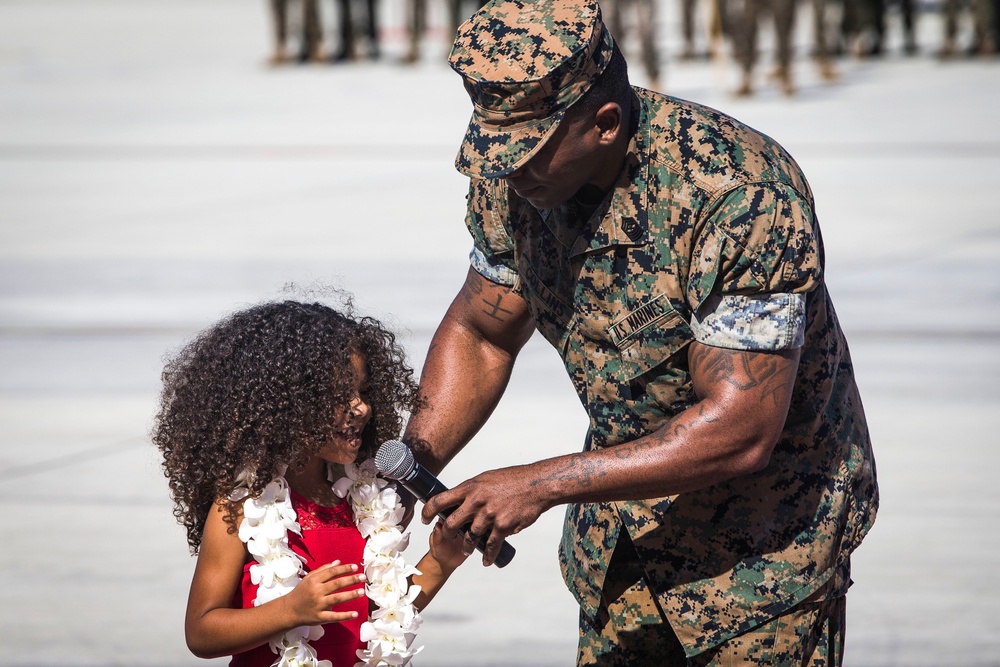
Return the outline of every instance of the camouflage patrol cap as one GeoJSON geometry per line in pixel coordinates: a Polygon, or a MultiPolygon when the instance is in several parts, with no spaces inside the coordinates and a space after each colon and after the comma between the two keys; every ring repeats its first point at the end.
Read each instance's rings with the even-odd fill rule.
{"type": "Polygon", "coordinates": [[[457,170],[469,176],[496,178],[508,175],[528,161],[544,144],[554,131],[570,106],[581,98],[607,66],[614,50],[614,41],[602,21],[599,7],[594,0],[491,0],[459,28],[449,59],[452,68],[461,75],[475,109],[456,161],[457,170]]]}

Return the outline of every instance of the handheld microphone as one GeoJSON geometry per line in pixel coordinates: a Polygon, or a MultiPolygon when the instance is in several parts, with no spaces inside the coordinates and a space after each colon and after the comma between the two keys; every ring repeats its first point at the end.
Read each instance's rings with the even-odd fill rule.
{"type": "MultiPolygon", "coordinates": [[[[409,447],[399,440],[390,440],[381,445],[375,455],[376,468],[384,477],[398,481],[411,493],[425,503],[433,496],[448,489],[429,471],[417,463],[409,447]]],[[[516,550],[505,540],[494,563],[498,567],[502,568],[511,561],[516,550]]],[[[487,536],[482,536],[475,547],[481,552],[485,550],[487,536]]],[[[438,513],[441,518],[449,516],[454,508],[447,508],[438,513]]]]}

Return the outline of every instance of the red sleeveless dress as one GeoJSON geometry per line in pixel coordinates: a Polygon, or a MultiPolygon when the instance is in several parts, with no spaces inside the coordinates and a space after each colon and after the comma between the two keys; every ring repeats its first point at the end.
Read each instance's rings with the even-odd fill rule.
{"type": "MultiPolygon", "coordinates": [[[[291,501],[302,531],[302,536],[289,532],[289,547],[305,558],[305,572],[337,560],[344,564],[355,563],[361,569],[365,542],[355,524],[349,501],[345,500],[335,507],[323,507],[290,490],[291,501]]],[[[335,667],[352,667],[358,660],[356,651],[367,647],[360,639],[360,626],[369,617],[369,602],[366,596],[336,606],[335,611],[358,611],[358,617],[339,623],[325,624],[323,637],[310,643],[321,660],[330,660],[335,667]]],[[[278,657],[266,644],[233,657],[229,667],[270,667],[278,657]]],[[[245,564],[241,585],[233,602],[244,608],[251,608],[257,593],[257,586],[251,582],[249,572],[252,562],[245,564]]],[[[363,588],[362,583],[351,588],[363,588]]]]}

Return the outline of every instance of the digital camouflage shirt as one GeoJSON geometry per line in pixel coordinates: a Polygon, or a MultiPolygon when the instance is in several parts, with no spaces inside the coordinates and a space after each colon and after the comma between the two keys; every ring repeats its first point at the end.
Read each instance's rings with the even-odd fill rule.
{"type": "Polygon", "coordinates": [[[809,186],[794,160],[776,142],[717,111],[637,88],[632,137],[625,166],[614,189],[590,216],[580,214],[572,201],[556,209],[539,211],[507,189],[503,179],[472,179],[466,220],[475,241],[471,264],[488,279],[510,286],[527,301],[538,330],[558,351],[591,421],[584,449],[614,447],[655,431],[697,402],[687,364],[687,345],[696,340],[719,347],[762,351],[801,347],[801,356],[786,424],[766,469],[694,492],[637,501],[570,504],[559,554],[566,582],[587,616],[596,615],[606,569],[621,529],[627,530],[667,618],[689,655],[694,655],[778,615],[832,580],[838,593],[848,586],[849,557],[874,522],[878,495],[869,436],[847,346],[823,280],[823,249],[809,186]]]}

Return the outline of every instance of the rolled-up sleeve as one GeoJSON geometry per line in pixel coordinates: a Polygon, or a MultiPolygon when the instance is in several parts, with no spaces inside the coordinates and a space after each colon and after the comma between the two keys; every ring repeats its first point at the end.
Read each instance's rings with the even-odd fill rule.
{"type": "Polygon", "coordinates": [[[732,349],[767,351],[800,348],[804,343],[806,315],[804,295],[790,293],[745,296],[741,295],[716,295],[709,298],[692,318],[691,328],[696,340],[709,345],[732,349]]]}
{"type": "Polygon", "coordinates": [[[469,256],[471,267],[485,278],[500,285],[513,286],[517,281],[518,273],[506,265],[501,263],[494,263],[490,259],[480,248],[473,246],[469,256]]]}
{"type": "Polygon", "coordinates": [[[514,260],[514,244],[506,228],[508,205],[505,187],[503,182],[481,179],[472,179],[467,200],[466,224],[473,239],[474,244],[469,256],[471,267],[490,281],[507,286],[513,286],[517,283],[518,275],[514,260]]]}
{"type": "Polygon", "coordinates": [[[687,293],[692,314],[691,327],[696,340],[717,347],[764,351],[801,347],[804,343],[807,295],[822,282],[821,242],[810,199],[785,183],[757,183],[739,187],[722,197],[706,219],[694,247],[687,293]]]}

